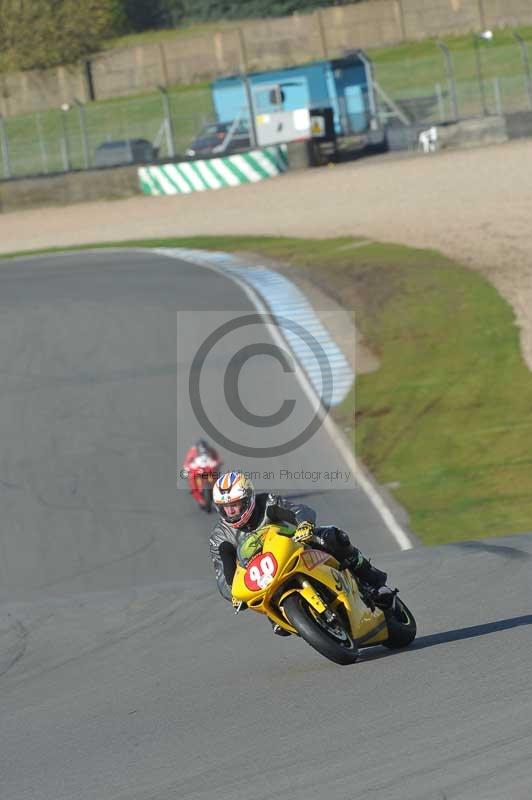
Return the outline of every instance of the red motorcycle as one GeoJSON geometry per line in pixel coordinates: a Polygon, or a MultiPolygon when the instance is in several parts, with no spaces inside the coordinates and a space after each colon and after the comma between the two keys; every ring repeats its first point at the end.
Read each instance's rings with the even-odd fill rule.
{"type": "Polygon", "coordinates": [[[212,494],[214,485],[220,474],[221,463],[206,455],[199,455],[186,469],[189,487],[193,498],[206,513],[210,513],[212,509],[212,494]]]}

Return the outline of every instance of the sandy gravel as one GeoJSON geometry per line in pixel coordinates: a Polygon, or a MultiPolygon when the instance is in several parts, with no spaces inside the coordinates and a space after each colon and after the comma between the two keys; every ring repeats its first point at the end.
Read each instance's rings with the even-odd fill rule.
{"type": "Polygon", "coordinates": [[[484,148],[411,157],[380,157],[338,166],[291,174],[260,184],[193,195],[164,198],[135,197],[124,201],[81,204],[64,208],[50,208],[0,215],[0,253],[40,247],[162,236],[204,234],[275,234],[311,236],[355,235],[437,249],[485,273],[514,307],[522,330],[523,353],[532,370],[532,142],[526,141],[484,148]]]}

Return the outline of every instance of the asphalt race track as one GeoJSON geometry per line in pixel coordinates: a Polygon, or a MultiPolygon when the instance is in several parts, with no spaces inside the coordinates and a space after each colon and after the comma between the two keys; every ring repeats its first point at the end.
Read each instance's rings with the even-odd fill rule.
{"type": "MultiPolygon", "coordinates": [[[[211,519],[197,511],[186,491],[176,491],[176,444],[180,455],[200,432],[186,398],[191,361],[206,332],[205,315],[254,312],[249,300],[231,281],[206,269],[148,253],[102,252],[14,260],[0,267],[0,800],[265,800],[272,798],[347,800],[529,800],[532,790],[532,694],[529,678],[532,624],[532,535],[401,553],[362,491],[302,487],[298,496],[316,507],[321,521],[337,523],[356,533],[353,539],[387,571],[418,618],[419,638],[407,651],[367,650],[357,665],[341,668],[329,663],[299,639],[274,637],[267,622],[249,612],[235,617],[215,589],[207,547],[211,519]],[[176,348],[176,310],[198,311],[187,327],[176,348]]],[[[281,391],[275,364],[261,359],[242,374],[243,392],[256,409],[278,408],[281,391]]],[[[341,460],[322,428],[299,452],[282,457],[286,467],[326,467],[341,460]]],[[[205,376],[205,392],[216,402],[230,347],[222,348],[205,376]]],[[[308,402],[299,388],[298,404],[308,402]]]]}

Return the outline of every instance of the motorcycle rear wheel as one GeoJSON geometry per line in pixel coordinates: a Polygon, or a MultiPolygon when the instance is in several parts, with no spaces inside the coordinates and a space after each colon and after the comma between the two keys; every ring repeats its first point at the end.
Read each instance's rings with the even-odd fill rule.
{"type": "Polygon", "coordinates": [[[415,638],[417,631],[417,627],[415,619],[412,613],[404,603],[396,596],[393,609],[386,614],[386,619],[389,635],[387,641],[383,643],[386,648],[393,649],[398,649],[408,646],[415,638]]]}
{"type": "Polygon", "coordinates": [[[341,624],[330,624],[316,614],[297,592],[284,599],[283,610],[289,621],[303,639],[312,647],[329,660],[340,665],[346,665],[356,663],[359,654],[357,646],[349,631],[341,624]]]}

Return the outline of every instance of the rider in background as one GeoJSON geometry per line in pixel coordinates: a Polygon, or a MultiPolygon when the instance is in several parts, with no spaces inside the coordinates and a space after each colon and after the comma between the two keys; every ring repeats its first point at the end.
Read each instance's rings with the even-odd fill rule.
{"type": "Polygon", "coordinates": [[[201,476],[208,473],[215,475],[217,479],[223,465],[223,461],[217,450],[204,439],[199,439],[188,451],[183,462],[182,475],[187,476],[189,489],[193,496],[199,501],[197,496],[201,491],[201,476]]]}
{"type": "MultiPolygon", "coordinates": [[[[285,498],[266,493],[256,493],[252,483],[243,473],[231,472],[223,475],[216,482],[213,491],[213,501],[219,513],[219,519],[210,537],[210,550],[219,591],[225,599],[232,601],[232,583],[236,567],[237,548],[241,537],[255,531],[269,523],[286,523],[295,527],[294,541],[311,543],[314,548],[326,551],[339,561],[341,569],[349,569],[354,576],[372,589],[372,600],[381,608],[390,607],[396,593],[386,585],[387,574],[374,567],[351,542],[346,532],[334,526],[316,527],[316,512],[308,506],[292,503],[285,498]]],[[[280,635],[291,635],[278,625],[273,625],[274,632],[280,635]]]]}

